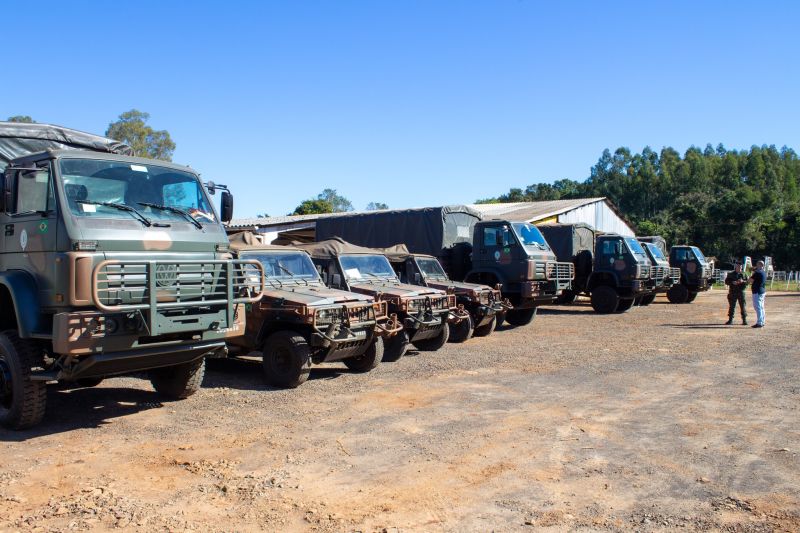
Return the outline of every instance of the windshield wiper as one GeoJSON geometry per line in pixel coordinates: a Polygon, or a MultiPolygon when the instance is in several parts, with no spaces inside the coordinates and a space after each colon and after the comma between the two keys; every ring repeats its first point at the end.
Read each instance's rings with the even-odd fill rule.
{"type": "Polygon", "coordinates": [[[77,200],[76,203],[82,204],[97,205],[114,208],[123,211],[131,213],[147,227],[155,226],[156,227],[170,227],[170,224],[155,223],[134,208],[130,206],[123,204],[112,202],[103,202],[84,200],[77,200]]]}
{"type": "Polygon", "coordinates": [[[283,271],[287,273],[293,278],[296,276],[288,269],[284,266],[282,265],[278,262],[276,262],[275,265],[283,271]]]}
{"type": "Polygon", "coordinates": [[[140,205],[148,207],[162,210],[175,213],[181,215],[187,220],[191,222],[197,229],[202,229],[202,224],[198,221],[193,218],[189,213],[181,209],[176,207],[163,205],[147,202],[136,202],[140,205]]]}

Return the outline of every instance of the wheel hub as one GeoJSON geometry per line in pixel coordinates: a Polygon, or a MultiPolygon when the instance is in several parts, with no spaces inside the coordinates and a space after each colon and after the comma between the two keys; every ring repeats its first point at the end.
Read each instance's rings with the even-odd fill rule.
{"type": "Polygon", "coordinates": [[[10,408],[12,403],[13,395],[12,379],[11,370],[7,362],[4,358],[0,358],[0,405],[5,408],[10,408]]]}

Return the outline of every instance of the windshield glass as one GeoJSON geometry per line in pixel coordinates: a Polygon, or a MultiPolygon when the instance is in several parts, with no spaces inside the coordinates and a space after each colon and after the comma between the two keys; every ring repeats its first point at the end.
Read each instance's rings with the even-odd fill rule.
{"type": "Polygon", "coordinates": [[[216,218],[201,184],[194,174],[160,166],[88,159],[61,159],[60,164],[61,180],[69,209],[73,215],[80,217],[107,218],[130,218],[134,215],[128,211],[99,203],[118,204],[132,208],[154,221],[191,222],[176,209],[184,212],[198,223],[216,223],[216,218]]]}
{"type": "Polygon", "coordinates": [[[625,242],[626,241],[632,253],[636,255],[640,255],[645,256],[645,252],[638,240],[634,238],[625,238],[625,242]]]}
{"type": "Polygon", "coordinates": [[[448,278],[438,260],[431,258],[424,258],[418,257],[415,259],[420,270],[425,277],[431,277],[448,278]]]}
{"type": "Polygon", "coordinates": [[[700,250],[699,248],[692,246],[691,249],[694,253],[697,259],[704,262],[706,261],[706,259],[703,254],[700,250]]]}
{"type": "Polygon", "coordinates": [[[261,251],[262,252],[250,252],[240,255],[244,259],[257,259],[263,266],[264,272],[266,279],[279,279],[284,280],[289,279],[318,280],[319,276],[310,258],[307,253],[294,251],[290,252],[282,252],[278,253],[261,251]]]}
{"type": "Polygon", "coordinates": [[[543,249],[550,249],[544,237],[536,226],[525,223],[511,223],[512,226],[517,237],[524,246],[534,246],[543,249]]]}
{"type": "Polygon", "coordinates": [[[667,260],[661,249],[657,245],[650,243],[646,243],[647,248],[655,259],[660,260],[667,260]]]}
{"type": "Polygon", "coordinates": [[[385,256],[376,254],[377,255],[345,255],[340,257],[340,263],[346,278],[352,280],[366,279],[378,277],[389,277],[396,278],[395,273],[385,256]]]}

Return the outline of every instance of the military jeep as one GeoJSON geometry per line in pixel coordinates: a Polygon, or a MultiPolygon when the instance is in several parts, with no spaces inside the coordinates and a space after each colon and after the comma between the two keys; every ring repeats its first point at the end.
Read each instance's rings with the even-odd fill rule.
{"type": "Polygon", "coordinates": [[[265,379],[272,387],[295,388],[307,380],[312,364],[341,361],[350,369],[357,372],[367,372],[376,367],[382,359],[384,350],[381,334],[386,331],[386,302],[375,302],[371,296],[329,288],[323,283],[307,252],[292,247],[261,244],[257,235],[243,231],[230,237],[232,249],[241,260],[257,260],[262,264],[265,280],[265,290],[259,301],[247,306],[247,324],[244,336],[229,340],[230,355],[247,355],[253,352],[260,352],[265,379]]]}
{"type": "Polygon", "coordinates": [[[368,295],[387,304],[389,313],[396,315],[404,329],[384,341],[384,361],[397,361],[404,355],[410,343],[422,351],[435,351],[445,345],[449,337],[448,318],[454,315],[457,309],[455,296],[434,288],[422,287],[401,283],[386,257],[379,251],[354,245],[338,238],[333,238],[318,243],[297,245],[309,252],[314,262],[321,271],[323,279],[328,286],[368,295]]]}

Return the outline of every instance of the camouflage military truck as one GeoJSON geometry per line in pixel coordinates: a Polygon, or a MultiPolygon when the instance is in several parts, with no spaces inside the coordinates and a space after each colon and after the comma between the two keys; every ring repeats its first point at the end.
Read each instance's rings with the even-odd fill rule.
{"type": "Polygon", "coordinates": [[[650,265],[644,250],[635,238],[597,232],[588,224],[578,223],[576,224],[547,224],[538,226],[561,261],[571,260],[575,268],[575,278],[570,292],[566,292],[562,303],[572,302],[579,293],[590,296],[592,308],[599,313],[625,312],[650,293],[650,265]]]}
{"type": "Polygon", "coordinates": [[[564,289],[569,289],[574,273],[572,263],[558,262],[547,242],[536,227],[527,223],[502,220],[484,220],[479,212],[466,206],[457,205],[419,209],[393,210],[322,217],[315,220],[317,240],[339,237],[358,245],[382,249],[402,242],[413,253],[431,255],[438,259],[450,279],[495,287],[499,285],[503,297],[514,307],[497,314],[497,325],[505,321],[514,326],[527,325],[534,319],[538,306],[554,302],[564,289]]]}
{"type": "Polygon", "coordinates": [[[322,278],[329,287],[365,294],[387,304],[389,313],[395,315],[404,328],[395,335],[384,339],[384,361],[396,361],[402,357],[410,344],[423,351],[435,351],[445,345],[449,337],[448,319],[456,309],[456,297],[436,288],[422,287],[401,283],[388,260],[382,253],[373,249],[357,246],[337,238],[315,243],[297,246],[309,253],[321,272],[322,278]]]}
{"type": "Polygon", "coordinates": [[[370,296],[326,287],[307,252],[292,247],[261,244],[256,235],[248,232],[231,235],[231,246],[238,258],[257,260],[262,264],[266,283],[263,295],[259,301],[248,306],[245,336],[229,339],[230,354],[245,355],[257,350],[261,354],[263,371],[267,382],[275,387],[294,388],[306,381],[312,364],[340,361],[353,371],[366,372],[376,367],[383,357],[383,341],[380,334],[387,332],[386,302],[377,302],[370,296]]]}
{"type": "MultiPolygon", "coordinates": [[[[228,240],[205,188],[193,169],[171,163],[133,157],[128,146],[109,139],[50,125],[0,123],[0,164],[2,168],[0,214],[5,235],[0,242],[0,424],[17,429],[33,426],[44,418],[47,382],[66,382],[85,387],[99,383],[104,377],[147,370],[155,390],[171,398],[185,398],[198,390],[204,373],[204,357],[225,350],[225,338],[244,334],[244,314],[239,305],[254,300],[262,287],[247,288],[242,263],[230,260],[228,240]]],[[[231,217],[232,199],[226,191],[222,205],[222,220],[231,217]]]]}
{"type": "Polygon", "coordinates": [[[440,289],[455,294],[457,306],[467,312],[461,318],[449,322],[449,342],[464,342],[474,335],[479,337],[491,334],[495,330],[498,313],[502,313],[511,306],[503,300],[499,289],[484,285],[451,281],[436,257],[428,255],[410,253],[405,245],[397,245],[390,248],[381,249],[389,260],[401,282],[440,289]]]}
{"type": "Polygon", "coordinates": [[[699,292],[710,290],[713,280],[713,264],[708,261],[697,246],[680,245],[670,248],[669,262],[671,267],[681,269],[680,282],[672,286],[667,293],[668,300],[672,303],[692,303],[699,292]]]}
{"type": "Polygon", "coordinates": [[[675,284],[680,283],[680,269],[670,267],[668,259],[666,255],[666,242],[659,236],[650,236],[648,237],[639,237],[640,243],[646,252],[651,264],[651,274],[650,278],[652,285],[652,293],[642,298],[641,305],[648,305],[653,302],[657,294],[665,293],[675,284]]]}

